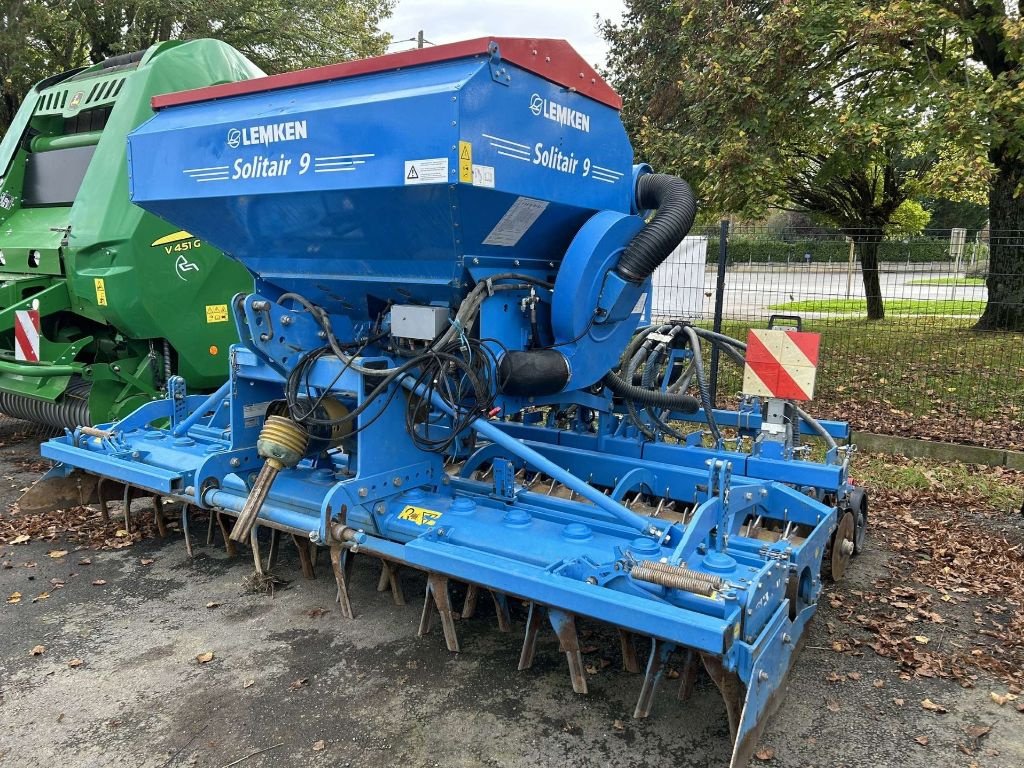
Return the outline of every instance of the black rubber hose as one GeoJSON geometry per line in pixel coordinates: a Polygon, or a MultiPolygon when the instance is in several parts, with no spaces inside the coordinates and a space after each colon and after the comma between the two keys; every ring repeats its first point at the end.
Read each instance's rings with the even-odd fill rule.
{"type": "Polygon", "coordinates": [[[616,268],[617,274],[625,280],[635,283],[641,283],[653,274],[656,269],[680,243],[692,227],[697,213],[696,199],[690,186],[680,178],[665,174],[645,174],[638,178],[636,192],[637,205],[641,210],[654,209],[658,210],[653,218],[629,243],[616,268]]]}
{"type": "Polygon", "coordinates": [[[684,413],[695,413],[701,408],[698,400],[690,395],[669,393],[659,390],[650,390],[630,384],[613,372],[608,372],[602,382],[615,394],[626,399],[635,401],[647,406],[670,409],[684,413]]]}

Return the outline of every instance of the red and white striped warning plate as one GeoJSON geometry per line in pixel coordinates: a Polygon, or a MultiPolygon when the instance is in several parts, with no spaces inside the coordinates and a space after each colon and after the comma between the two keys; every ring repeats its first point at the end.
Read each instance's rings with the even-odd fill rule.
{"type": "Polygon", "coordinates": [[[39,362],[40,358],[40,314],[37,309],[15,310],[15,358],[20,361],[39,362]]]}
{"type": "Polygon", "coordinates": [[[820,335],[816,333],[793,331],[751,329],[748,334],[743,386],[743,394],[797,400],[808,400],[813,397],[819,353],[820,335]]]}

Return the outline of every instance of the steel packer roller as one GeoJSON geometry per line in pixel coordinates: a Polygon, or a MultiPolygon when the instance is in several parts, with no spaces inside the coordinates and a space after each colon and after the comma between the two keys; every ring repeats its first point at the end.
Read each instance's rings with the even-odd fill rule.
{"type": "Polygon", "coordinates": [[[462,616],[471,616],[482,589],[492,595],[501,629],[510,630],[510,600],[529,605],[520,669],[531,667],[539,631],[549,622],[567,658],[574,691],[587,690],[576,622],[606,622],[619,630],[625,668],[641,672],[636,641],[651,643],[634,714],[646,716],[671,653],[683,653],[685,684],[701,662],[724,695],[734,745],[732,765],[745,763],[782,688],[821,591],[823,569],[838,577],[863,538],[867,500],[848,480],[850,452],[835,443],[849,434],[844,423],[816,421],[798,405],[810,395],[818,348],[812,335],[777,328],[753,333],[747,343],[678,322],[647,324],[652,274],[687,234],[697,209],[688,183],[635,164],[614,91],[564,41],[494,37],[158,97],[155,117],[129,135],[132,202],[228,252],[256,275],[253,293],[236,296],[229,308],[242,340],[230,350],[230,380],[212,396],[189,395],[183,378],[171,378],[168,395],[116,422],[70,432],[43,445],[55,478],[87,473],[184,502],[183,520],[196,506],[234,523],[225,543],[253,542],[260,526],[330,550],[342,613],[352,618],[348,572],[355,552],[383,561],[382,582],[401,601],[399,567],[428,574],[421,634],[439,617],[448,649],[459,652],[451,583],[469,584],[462,616]],[[747,367],[748,393],[734,411],[710,403],[701,346],[747,367]],[[809,461],[801,434],[821,437],[825,459],[809,461]]]}

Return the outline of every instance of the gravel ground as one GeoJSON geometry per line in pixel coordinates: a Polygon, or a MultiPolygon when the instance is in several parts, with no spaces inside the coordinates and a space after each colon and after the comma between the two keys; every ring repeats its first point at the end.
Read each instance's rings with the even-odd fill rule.
{"type": "MultiPolygon", "coordinates": [[[[201,547],[188,559],[179,529],[163,540],[152,538],[115,551],[79,548],[62,537],[0,547],[0,598],[0,752],[0,766],[94,767],[353,766],[708,766],[728,763],[728,735],[724,707],[710,681],[702,677],[691,700],[678,702],[673,680],[662,682],[651,718],[639,722],[630,717],[642,680],[621,670],[617,642],[605,627],[585,627],[582,632],[592,667],[589,696],[574,695],[554,636],[542,637],[533,670],[516,672],[524,615],[515,612],[513,633],[499,634],[488,601],[482,599],[480,615],[459,625],[462,654],[448,654],[439,630],[424,638],[415,637],[424,579],[410,572],[404,579],[408,605],[398,608],[374,589],[380,566],[359,557],[351,592],[357,619],[346,622],[335,609],[329,564],[322,558],[315,581],[302,580],[294,553],[283,547],[279,572],[290,581],[270,595],[248,593],[242,585],[253,569],[247,553],[230,560],[220,547],[201,547]],[[195,657],[211,651],[214,659],[200,665],[195,657]],[[14,591],[23,594],[17,605],[5,602],[14,591]]],[[[790,679],[788,694],[763,735],[760,766],[1018,767],[1024,764],[1024,713],[992,702],[989,692],[1006,690],[1005,683],[981,677],[970,690],[949,679],[900,678],[895,664],[862,647],[863,653],[836,653],[831,646],[841,618],[825,599],[790,679]],[[943,715],[921,708],[926,698],[949,711],[943,715]],[[966,731],[974,725],[992,729],[975,740],[966,731]]],[[[0,510],[4,510],[38,474],[33,461],[39,434],[20,432],[16,422],[0,422],[0,510]]],[[[892,554],[876,546],[857,560],[836,594],[848,603],[884,572],[892,554]]]]}

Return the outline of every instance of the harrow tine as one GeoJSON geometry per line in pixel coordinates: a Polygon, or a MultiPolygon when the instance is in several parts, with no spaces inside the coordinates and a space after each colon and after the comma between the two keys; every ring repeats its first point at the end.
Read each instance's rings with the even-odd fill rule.
{"type": "Polygon", "coordinates": [[[159,494],[155,494],[151,497],[154,513],[154,521],[157,526],[158,534],[161,538],[165,538],[167,534],[167,530],[163,512],[163,499],[159,494]]]}
{"type": "Polygon", "coordinates": [[[663,675],[665,666],[675,647],[674,644],[652,637],[652,647],[643,683],[634,713],[633,718],[646,718],[650,714],[657,685],[663,675]]]}
{"type": "Polygon", "coordinates": [[[477,606],[479,591],[479,586],[471,583],[467,585],[467,590],[461,613],[461,619],[471,619],[475,614],[477,606]]]}
{"type": "Polygon", "coordinates": [[[505,633],[511,632],[511,620],[508,603],[507,596],[503,593],[492,590],[489,591],[495,606],[499,631],[505,633]]]}
{"type": "Polygon", "coordinates": [[[330,549],[332,566],[337,586],[337,595],[336,600],[340,605],[342,616],[348,619],[354,618],[348,592],[348,583],[351,570],[351,563],[352,557],[350,550],[339,544],[333,544],[330,549]]]}
{"type": "Polygon", "coordinates": [[[217,523],[225,543],[225,551],[228,557],[235,557],[237,553],[237,548],[234,541],[230,539],[228,528],[225,522],[223,513],[219,512],[215,512],[217,523]]]}
{"type": "Polygon", "coordinates": [[[131,526],[131,505],[134,495],[134,488],[130,485],[126,485],[124,490],[122,502],[123,506],[124,522],[124,529],[129,535],[132,531],[131,526]]]}
{"type": "Polygon", "coordinates": [[[584,695],[588,692],[581,651],[576,628],[575,615],[556,608],[549,608],[548,613],[550,622],[559,640],[561,649],[565,653],[569,666],[571,682],[574,692],[584,695]]]}
{"type": "MultiPolygon", "coordinates": [[[[315,578],[315,572],[312,557],[310,551],[310,542],[308,538],[297,534],[292,534],[292,539],[296,547],[300,561],[301,568],[304,578],[311,580],[315,578]]],[[[276,553],[277,530],[275,528],[272,540],[271,557],[276,553]]]]}
{"type": "Polygon", "coordinates": [[[251,530],[249,535],[250,545],[255,567],[256,573],[261,576],[265,575],[265,571],[262,558],[261,549],[258,538],[259,525],[254,525],[251,530]]]}
{"type": "Polygon", "coordinates": [[[637,654],[634,635],[627,630],[620,628],[618,629],[623,660],[623,669],[630,673],[639,674],[641,670],[637,654]]]}
{"type": "Polygon", "coordinates": [[[530,602],[529,606],[527,622],[518,668],[519,672],[532,667],[535,654],[537,638],[542,620],[541,611],[544,609],[535,602],[530,602]]]}
{"type": "Polygon", "coordinates": [[[190,537],[189,526],[189,519],[190,505],[186,503],[182,505],[181,520],[181,524],[184,536],[187,554],[190,559],[194,556],[190,537]]]}
{"type": "Polygon", "coordinates": [[[439,614],[441,621],[446,644],[449,651],[456,653],[460,651],[455,624],[455,613],[452,607],[448,577],[435,573],[429,573],[428,577],[426,594],[418,632],[418,636],[422,637],[430,633],[433,615],[435,611],[439,614]]]}
{"type": "Polygon", "coordinates": [[[98,504],[100,508],[101,518],[104,523],[109,523],[110,519],[109,508],[109,499],[105,496],[104,491],[106,485],[114,485],[115,483],[107,478],[100,478],[97,484],[97,488],[98,504]]]}
{"type": "MultiPolygon", "coordinates": [[[[280,547],[280,531],[275,528],[271,528],[270,549],[267,559],[267,571],[272,570],[276,565],[280,547]]],[[[305,569],[303,566],[303,571],[305,574],[305,569]]],[[[300,558],[301,560],[301,551],[300,558]]]]}
{"type": "Polygon", "coordinates": [[[692,694],[695,685],[697,672],[697,653],[691,649],[687,649],[682,671],[680,677],[680,684],[678,694],[678,700],[683,701],[688,700],[692,694]]]}
{"type": "Polygon", "coordinates": [[[400,571],[398,565],[381,557],[382,570],[378,581],[377,588],[377,592],[383,592],[390,588],[394,604],[403,607],[406,603],[399,575],[400,571]]]}

